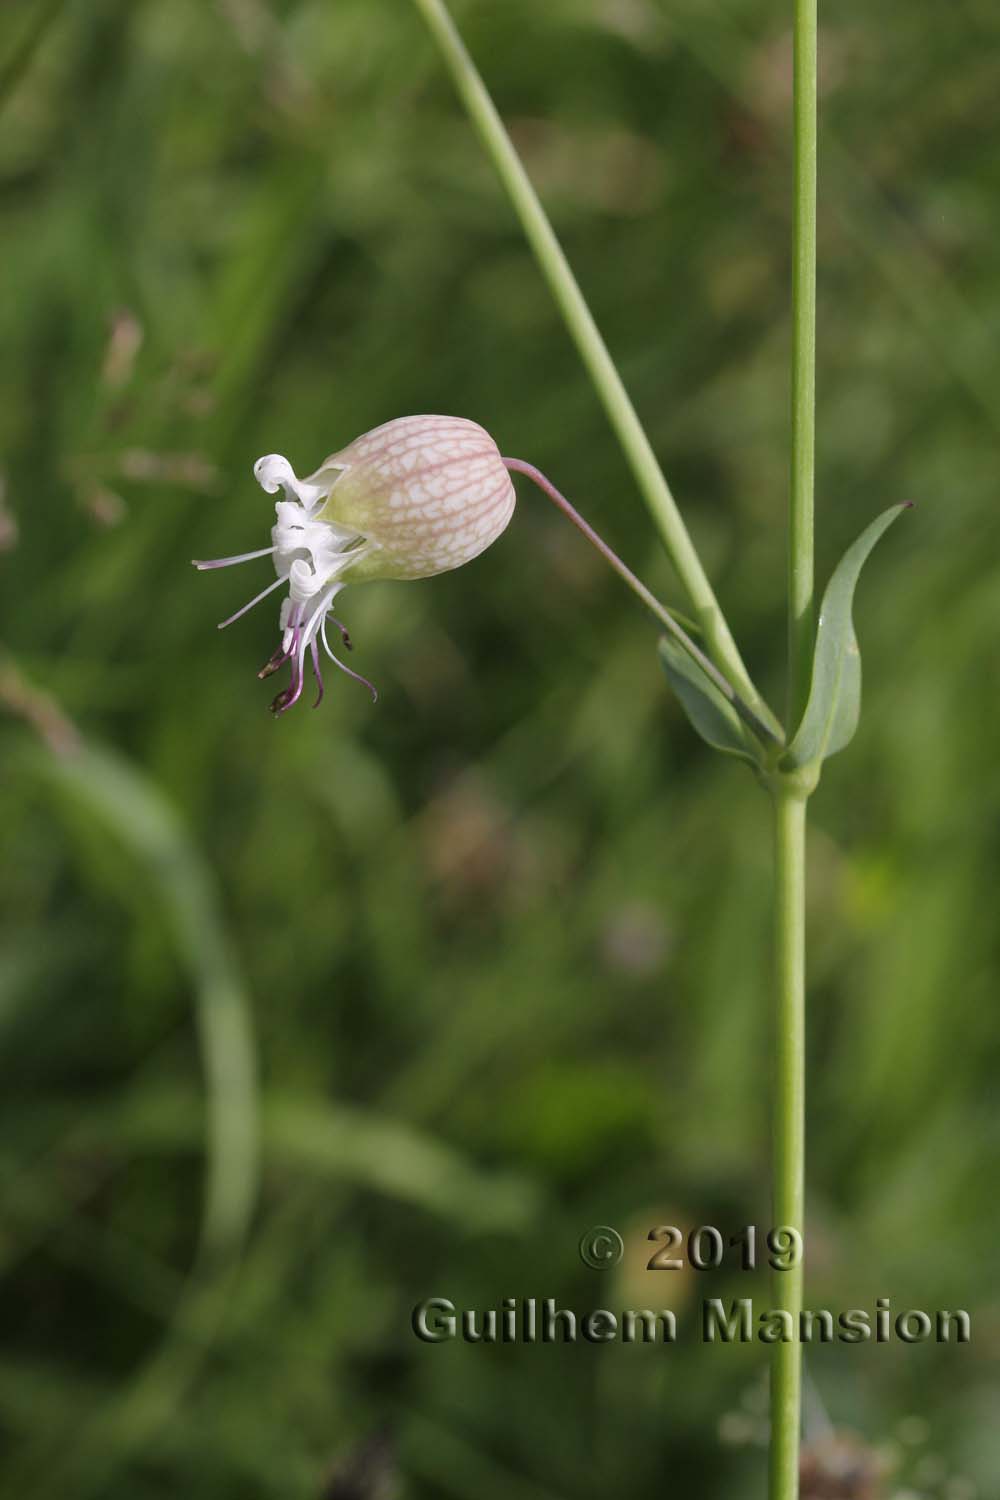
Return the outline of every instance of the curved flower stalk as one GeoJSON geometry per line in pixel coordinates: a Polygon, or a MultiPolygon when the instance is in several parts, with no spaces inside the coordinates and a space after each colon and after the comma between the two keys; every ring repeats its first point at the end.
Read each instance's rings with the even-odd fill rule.
{"type": "Polygon", "coordinates": [[[347,582],[430,577],[468,563],[501,535],[513,514],[515,498],[512,482],[494,441],[480,425],[463,418],[429,415],[395,419],[369,432],[325,460],[315,473],[299,480],[286,458],[271,453],[254,464],[254,475],[267,494],[285,493],[276,504],[271,547],[211,561],[194,561],[203,570],[229,566],[271,555],[278,577],[219,627],[224,629],[272,592],[287,586],[279,617],[281,643],[259,672],[261,679],[290,663],[291,683],[272,701],[272,712],[281,714],[301,698],[308,655],[318,687],[316,706],[324,696],[319,646],[341,671],[367,686],[374,700],[378,695],[371,683],[347,666],[331,648],[327,633],[328,621],[339,632],[344,648],[352,649],[346,627],[331,613],[334,601],[347,582]]]}

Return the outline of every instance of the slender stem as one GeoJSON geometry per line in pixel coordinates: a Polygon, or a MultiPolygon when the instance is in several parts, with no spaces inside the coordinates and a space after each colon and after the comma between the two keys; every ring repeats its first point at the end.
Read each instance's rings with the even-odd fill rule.
{"type": "Polygon", "coordinates": [[[502,182],[619,441],[643,497],[658,526],[669,557],[690,600],[713,657],[758,716],[776,730],[779,725],[754,687],[649,441],[573,273],[485,85],[442,0],[414,0],[439,47],[458,92],[502,182]]]}
{"type": "Polygon", "coordinates": [[[788,649],[789,653],[788,730],[792,735],[808,699],[814,641],[813,514],[814,507],[817,197],[817,0],[794,0],[794,174],[792,308],[792,443],[790,489],[788,567],[788,649]]]}
{"type": "MultiPolygon", "coordinates": [[[[814,508],[817,198],[817,0],[794,0],[794,165],[791,405],[792,437],[788,542],[788,731],[792,735],[808,700],[814,642],[814,508]]],[[[805,848],[808,793],[787,776],[778,776],[773,786],[775,826],[775,931],[776,979],[773,1150],[773,1207],[775,1224],[791,1226],[803,1235],[805,1126],[805,848]]],[[[792,1314],[792,1341],[774,1346],[771,1386],[770,1500],[797,1500],[799,1492],[802,1351],[798,1327],[804,1289],[801,1257],[791,1269],[774,1273],[773,1302],[792,1314]]]]}
{"type": "MultiPolygon", "coordinates": [[[[804,1215],[805,1087],[805,937],[804,928],[806,795],[779,780],[773,794],[775,838],[775,923],[776,987],[773,1146],[773,1217],[775,1226],[792,1227],[802,1236],[804,1215]]],[[[770,1500],[796,1500],[799,1490],[799,1457],[801,1394],[801,1350],[799,1323],[803,1292],[802,1255],[791,1269],[773,1272],[772,1298],[774,1307],[786,1309],[792,1315],[793,1341],[774,1345],[771,1384],[770,1500]]]]}
{"type": "Polygon", "coordinates": [[[508,469],[526,476],[568,517],[650,611],[682,646],[750,728],[766,743],[779,743],[774,733],[745,702],[715,665],[700,649],[670,612],[627,566],[580,514],[571,503],[541,471],[527,461],[504,457],[503,462],[508,469]]]}

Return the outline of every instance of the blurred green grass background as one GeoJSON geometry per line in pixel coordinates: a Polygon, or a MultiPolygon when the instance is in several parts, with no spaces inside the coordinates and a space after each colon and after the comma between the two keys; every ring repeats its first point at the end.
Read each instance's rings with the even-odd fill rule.
{"type": "MultiPolygon", "coordinates": [[[[379,421],[420,410],[466,414],[550,475],[657,591],[682,602],[590,387],[412,7],[402,0],[17,0],[0,15],[1,452],[3,933],[0,954],[0,1487],[18,1497],[505,1497],[760,1494],[762,1348],[703,1348],[690,1310],[700,1295],[742,1295],[752,1283],[735,1271],[670,1283],[641,1269],[647,1227],[767,1224],[769,846],[766,803],[747,775],[702,751],[658,675],[649,623],[575,533],[526,488],[509,533],[473,566],[428,583],[349,590],[343,602],[361,668],[381,686],[377,708],[348,680],[274,724],[254,672],[274,646],[273,600],[220,636],[215,628],[269,573],[192,574],[188,560],[263,545],[271,509],[249,472],[260,453],[286,452],[301,472],[379,421]],[[529,1294],[586,1308],[676,1305],[684,1325],[676,1349],[424,1347],[409,1332],[412,1303],[433,1293],[474,1308],[529,1294]],[[631,1231],[624,1271],[587,1271],[575,1243],[593,1221],[631,1231]]],[[[807,1437],[849,1427],[885,1459],[876,1494],[964,1500],[995,1495],[1000,1478],[997,1148],[997,484],[1000,420],[996,8],[982,0],[881,5],[824,6],[819,311],[819,573],[884,505],[916,500],[863,579],[856,616],[867,672],[862,730],[815,797],[810,849],[811,974],[808,1305],[970,1308],[973,1345],[812,1349],[807,1437]]],[[[454,9],[553,218],[671,480],[754,672],[774,702],[782,696],[789,262],[788,13],[773,0],[466,0],[454,9]]]]}

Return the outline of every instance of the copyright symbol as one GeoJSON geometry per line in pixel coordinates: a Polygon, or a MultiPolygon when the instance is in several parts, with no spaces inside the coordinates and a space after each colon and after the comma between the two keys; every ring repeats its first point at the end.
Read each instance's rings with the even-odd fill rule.
{"type": "Polygon", "coordinates": [[[602,1270],[612,1268],[620,1263],[624,1254],[624,1243],[619,1233],[612,1227],[601,1225],[588,1229],[581,1237],[579,1243],[579,1254],[583,1263],[592,1269],[602,1270]]]}

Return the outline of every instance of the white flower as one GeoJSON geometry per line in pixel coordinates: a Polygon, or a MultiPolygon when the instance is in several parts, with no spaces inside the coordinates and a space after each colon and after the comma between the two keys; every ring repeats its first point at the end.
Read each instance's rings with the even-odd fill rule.
{"type": "Polygon", "coordinates": [[[375,698],[375,688],[336,657],[327,639],[327,622],[331,620],[349,650],[348,631],[330,612],[334,600],[347,581],[425,578],[460,566],[482,552],[503,532],[513,513],[515,495],[510,477],[493,439],[477,423],[461,418],[429,415],[396,419],[372,430],[326,460],[315,473],[300,481],[285,458],[268,454],[254,464],[254,475],[266,493],[285,492],[276,505],[271,547],[223,559],[194,563],[200,569],[223,567],[271,555],[277,579],[221,625],[223,629],[273,591],[288,585],[280,611],[281,644],[259,673],[264,678],[289,661],[292,680],[270,706],[277,715],[293,705],[302,694],[308,653],[318,684],[317,705],[323,694],[319,647],[348,675],[365,684],[375,698]]]}

